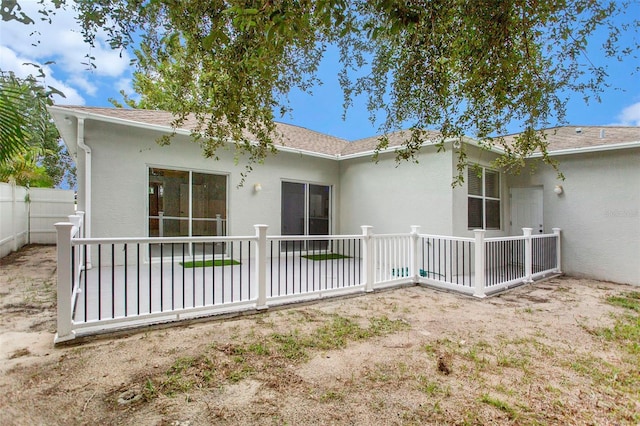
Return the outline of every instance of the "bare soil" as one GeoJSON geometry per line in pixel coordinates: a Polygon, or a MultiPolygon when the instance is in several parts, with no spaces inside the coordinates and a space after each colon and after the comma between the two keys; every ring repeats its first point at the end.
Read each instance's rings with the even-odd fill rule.
{"type": "Polygon", "coordinates": [[[640,417],[637,364],[620,344],[605,337],[626,310],[606,302],[606,298],[638,289],[607,282],[561,277],[525,286],[483,300],[421,287],[411,287],[271,311],[251,316],[178,325],[172,328],[150,329],[86,341],[79,345],[54,347],[55,319],[55,246],[29,246],[0,261],[0,425],[74,424],[154,425],[271,424],[635,424],[640,417]]]}

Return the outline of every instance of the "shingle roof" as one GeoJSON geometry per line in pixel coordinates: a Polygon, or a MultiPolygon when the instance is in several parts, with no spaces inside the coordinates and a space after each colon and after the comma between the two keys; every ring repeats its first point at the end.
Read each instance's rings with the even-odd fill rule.
{"type": "MultiPolygon", "coordinates": [[[[564,126],[545,129],[548,145],[548,151],[554,151],[610,145],[633,142],[640,142],[640,127],[620,126],[564,126]]],[[[509,143],[519,134],[505,135],[505,142],[509,143]]]]}
{"type": "MultiPolygon", "coordinates": [[[[316,153],[331,155],[338,155],[350,143],[346,140],[311,130],[302,127],[278,122],[276,126],[278,131],[282,136],[281,143],[277,144],[288,148],[308,151],[316,153]]],[[[85,113],[150,125],[170,127],[174,117],[170,112],[155,110],[112,108],[77,106],[62,106],[62,108],[85,113]]],[[[194,117],[189,117],[180,128],[184,130],[191,131],[196,129],[197,123],[194,117]]]]}
{"type": "MultiPolygon", "coordinates": [[[[379,141],[379,135],[350,142],[346,140],[297,126],[278,122],[276,126],[282,137],[281,143],[276,144],[286,148],[333,156],[355,155],[371,152],[375,149],[379,141]]],[[[612,126],[562,126],[545,130],[549,144],[548,150],[553,151],[618,144],[628,142],[640,142],[640,127],[612,126]]],[[[170,128],[173,120],[173,115],[166,111],[78,106],[57,106],[57,107],[88,114],[149,125],[161,126],[170,128]]],[[[403,141],[410,136],[410,131],[397,131],[389,134],[389,149],[400,147],[403,141]]],[[[180,127],[184,130],[191,131],[196,128],[196,119],[190,118],[180,127]]],[[[504,136],[507,143],[513,140],[518,134],[504,136]]],[[[430,133],[435,140],[440,134],[434,131],[430,133]]]]}
{"type": "MultiPolygon", "coordinates": [[[[171,126],[171,123],[174,118],[171,112],[153,110],[119,108],[92,107],[82,106],[56,106],[59,108],[63,108],[75,111],[107,117],[147,124],[162,126],[171,126]]],[[[186,130],[194,130],[196,121],[188,119],[182,127],[186,130]]]]}
{"type": "MultiPolygon", "coordinates": [[[[374,151],[379,143],[380,141],[380,136],[373,136],[371,137],[365,138],[353,141],[342,151],[341,155],[346,155],[355,154],[374,151]]],[[[388,140],[388,150],[402,146],[404,141],[410,137],[411,133],[408,129],[404,131],[398,131],[387,134],[388,140]]],[[[429,131],[426,137],[428,141],[431,137],[435,139],[440,136],[440,133],[435,131],[429,131]]]]}
{"type": "Polygon", "coordinates": [[[286,147],[324,154],[334,155],[339,155],[350,143],[346,140],[311,130],[298,126],[276,122],[277,129],[283,137],[282,145],[286,147]]]}

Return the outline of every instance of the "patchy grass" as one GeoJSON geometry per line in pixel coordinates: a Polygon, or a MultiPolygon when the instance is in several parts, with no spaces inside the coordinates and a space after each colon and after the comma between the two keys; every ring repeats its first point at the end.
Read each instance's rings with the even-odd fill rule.
{"type": "Polygon", "coordinates": [[[202,267],[221,266],[225,266],[238,265],[242,263],[234,259],[210,259],[208,260],[190,261],[184,262],[180,262],[180,265],[186,268],[202,267]]]}
{"type": "Polygon", "coordinates": [[[340,402],[344,400],[345,396],[343,392],[338,389],[339,390],[333,389],[332,389],[323,393],[319,398],[321,402],[340,402]]]}
{"type": "Polygon", "coordinates": [[[613,328],[603,328],[598,331],[606,340],[617,344],[626,350],[629,355],[633,356],[640,366],[640,292],[635,291],[607,298],[607,302],[612,305],[622,307],[630,311],[632,311],[616,316],[616,321],[613,328]]]}
{"type": "Polygon", "coordinates": [[[278,333],[273,333],[270,337],[270,341],[271,345],[275,345],[275,353],[279,356],[292,361],[300,361],[308,359],[308,354],[305,345],[302,340],[297,331],[284,334],[278,333]]]}
{"type": "Polygon", "coordinates": [[[305,258],[316,261],[342,259],[351,258],[351,256],[349,256],[337,253],[321,253],[319,254],[312,254],[302,255],[303,258],[305,258]]]}
{"type": "Polygon", "coordinates": [[[499,399],[491,396],[487,394],[483,394],[480,399],[480,402],[491,406],[507,414],[510,420],[517,420],[520,416],[518,411],[506,402],[499,399]]]}
{"type": "Polygon", "coordinates": [[[636,312],[640,312],[640,292],[632,291],[633,292],[624,293],[618,296],[612,296],[607,298],[607,303],[611,304],[615,306],[619,306],[636,312]]]}
{"type": "MultiPolygon", "coordinates": [[[[345,348],[349,343],[360,341],[397,332],[408,328],[408,323],[398,320],[391,320],[384,316],[370,318],[368,327],[361,327],[355,319],[337,315],[326,315],[310,333],[303,333],[297,330],[285,332],[274,332],[266,336],[261,336],[252,331],[244,337],[245,343],[219,345],[214,343],[208,346],[208,351],[197,356],[179,357],[173,362],[164,375],[147,378],[143,386],[143,393],[147,402],[161,395],[172,396],[183,393],[187,393],[194,389],[215,387],[230,383],[234,383],[262,372],[272,376],[269,380],[277,388],[277,375],[282,366],[305,362],[310,358],[313,351],[325,351],[345,348]]],[[[341,393],[330,390],[321,396],[320,400],[324,402],[339,400],[345,396],[341,393]]]]}
{"type": "Polygon", "coordinates": [[[418,383],[418,389],[426,394],[431,397],[441,395],[446,397],[450,396],[451,392],[450,387],[444,387],[438,380],[434,380],[432,377],[428,377],[423,375],[419,375],[416,379],[418,383]]]}
{"type": "MultiPolygon", "coordinates": [[[[414,409],[398,407],[398,415],[405,423],[483,423],[490,420],[523,424],[548,424],[572,418],[573,403],[571,397],[575,380],[566,381],[573,374],[589,380],[591,390],[601,395],[598,405],[606,409],[606,416],[613,422],[634,424],[640,421],[635,404],[640,392],[640,363],[631,344],[638,331],[635,294],[621,295],[606,301],[632,312],[618,315],[615,326],[601,329],[590,335],[624,349],[630,355],[619,366],[594,354],[566,349],[548,343],[543,335],[535,332],[517,337],[504,334],[493,340],[477,339],[469,335],[436,339],[417,347],[417,359],[393,359],[367,367],[358,375],[354,375],[328,387],[300,383],[291,369],[310,360],[319,352],[345,349],[350,344],[396,333],[409,328],[409,323],[379,315],[368,318],[325,313],[318,310],[288,311],[290,327],[252,329],[247,333],[236,334],[224,344],[212,343],[205,352],[193,356],[176,358],[164,374],[145,379],[142,384],[145,401],[150,402],[160,396],[177,397],[202,389],[220,388],[250,378],[261,381],[270,388],[279,390],[301,385],[300,391],[322,404],[333,405],[366,404],[372,411],[387,410],[389,402],[377,397],[366,398],[362,401],[355,397],[377,389],[393,392],[416,392],[426,397],[425,403],[414,409]],[[464,408],[452,414],[451,398],[459,398],[459,386],[463,378],[474,385],[465,389],[464,408]],[[550,363],[561,369],[560,379],[550,382],[540,366],[550,363]],[[447,360],[447,374],[439,366],[443,359],[447,360]]],[[[586,414],[581,418],[596,422],[586,414]]]]}
{"type": "MultiPolygon", "coordinates": [[[[498,424],[549,425],[562,424],[640,424],[640,358],[637,347],[640,291],[629,287],[566,277],[522,287],[483,301],[415,287],[266,312],[253,316],[152,330],[55,349],[33,345],[29,355],[20,341],[5,350],[5,380],[10,391],[0,395],[3,414],[17,424],[239,424],[498,424]],[[125,405],[116,403],[125,390],[143,396],[125,405]]],[[[13,330],[20,320],[27,326],[44,320],[55,321],[48,298],[53,270],[44,270],[39,259],[20,270],[2,263],[0,270],[4,330],[13,330]],[[33,303],[16,310],[28,294],[33,303]]],[[[55,259],[55,249],[46,251],[55,259]]]]}
{"type": "Polygon", "coordinates": [[[577,355],[570,364],[571,368],[579,374],[590,379],[597,390],[608,396],[608,400],[602,403],[616,422],[622,420],[631,424],[640,424],[640,414],[638,402],[640,398],[640,292],[632,291],[609,297],[605,301],[614,306],[621,307],[629,311],[614,315],[615,321],[613,327],[604,327],[590,331],[593,335],[604,339],[607,345],[613,345],[618,348],[623,358],[613,363],[593,354],[585,354],[577,355]]]}

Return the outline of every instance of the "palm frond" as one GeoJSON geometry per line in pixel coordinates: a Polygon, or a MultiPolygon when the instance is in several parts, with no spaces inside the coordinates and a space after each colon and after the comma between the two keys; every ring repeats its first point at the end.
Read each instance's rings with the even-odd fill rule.
{"type": "Polygon", "coordinates": [[[46,109],[46,96],[32,96],[28,92],[32,87],[37,88],[32,80],[26,84],[12,73],[2,73],[0,77],[0,166],[6,164],[12,158],[27,150],[31,141],[44,139],[44,131],[46,123],[40,121],[45,120],[46,114],[33,114],[33,110],[46,109]]]}

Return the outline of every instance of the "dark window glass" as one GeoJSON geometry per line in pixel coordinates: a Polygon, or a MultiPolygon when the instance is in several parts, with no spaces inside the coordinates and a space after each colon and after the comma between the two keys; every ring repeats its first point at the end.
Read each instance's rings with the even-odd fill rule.
{"type": "Polygon", "coordinates": [[[483,196],[493,198],[500,198],[500,193],[499,176],[498,172],[486,170],[484,175],[485,177],[485,192],[483,196]]]}
{"type": "Polygon", "coordinates": [[[486,229],[500,229],[500,201],[496,200],[486,200],[486,229]]]}
{"type": "Polygon", "coordinates": [[[467,179],[468,195],[468,229],[500,229],[501,223],[500,184],[500,176],[498,172],[476,166],[472,166],[468,168],[467,179]]]}
{"type": "Polygon", "coordinates": [[[471,229],[479,229],[483,228],[483,200],[479,198],[473,198],[469,197],[468,200],[468,227],[471,229]]]}
{"type": "Polygon", "coordinates": [[[478,170],[472,166],[468,170],[468,194],[471,195],[483,196],[482,189],[482,175],[480,169],[480,174],[478,174],[478,170]]]}

